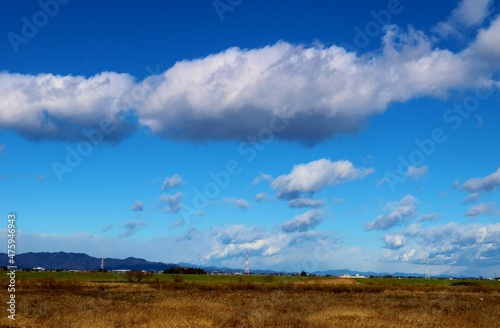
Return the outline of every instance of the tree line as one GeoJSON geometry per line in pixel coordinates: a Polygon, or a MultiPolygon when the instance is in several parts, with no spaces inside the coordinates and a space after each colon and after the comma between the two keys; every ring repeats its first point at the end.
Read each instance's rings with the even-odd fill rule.
{"type": "Polygon", "coordinates": [[[163,271],[164,274],[206,274],[206,271],[200,268],[179,267],[178,267],[174,267],[176,268],[168,268],[163,271]]]}

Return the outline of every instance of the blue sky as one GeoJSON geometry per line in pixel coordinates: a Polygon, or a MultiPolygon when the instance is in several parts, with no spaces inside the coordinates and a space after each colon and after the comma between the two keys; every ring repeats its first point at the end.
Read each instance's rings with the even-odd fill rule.
{"type": "MultiPolygon", "coordinates": [[[[287,271],[341,269],[425,273],[425,259],[429,257],[430,274],[459,274],[491,276],[500,271],[500,204],[497,190],[500,185],[499,123],[500,79],[500,5],[494,1],[352,1],[342,4],[319,1],[237,1],[115,2],[44,0],[37,2],[1,2],[0,33],[0,190],[4,215],[14,211],[18,217],[18,252],[39,251],[85,252],[91,255],[122,258],[132,256],[163,262],[187,262],[244,269],[245,251],[250,253],[251,267],[287,271]]],[[[0,239],[7,239],[5,228],[0,239]]]]}

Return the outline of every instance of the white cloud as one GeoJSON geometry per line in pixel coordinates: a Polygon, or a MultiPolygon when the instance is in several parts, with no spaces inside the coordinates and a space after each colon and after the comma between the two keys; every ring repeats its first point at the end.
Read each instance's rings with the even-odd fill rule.
{"type": "Polygon", "coordinates": [[[114,228],[114,225],[110,224],[106,226],[102,229],[101,228],[101,232],[105,232],[109,231],[114,228]]]}
{"type": "Polygon", "coordinates": [[[301,198],[296,198],[288,201],[288,204],[290,208],[299,208],[310,207],[315,208],[320,207],[324,205],[324,201],[320,200],[316,200],[304,197],[299,197],[301,198]]]}
{"type": "Polygon", "coordinates": [[[407,171],[406,174],[409,178],[416,180],[417,180],[428,172],[428,166],[425,165],[420,167],[413,166],[409,166],[407,171]]]}
{"type": "Polygon", "coordinates": [[[171,177],[166,177],[162,184],[162,189],[165,190],[169,188],[174,188],[182,185],[183,183],[183,181],[180,175],[178,174],[176,174],[171,177]]]}
{"type": "Polygon", "coordinates": [[[439,219],[443,216],[441,213],[430,213],[432,214],[427,214],[423,215],[418,218],[418,222],[431,221],[435,221],[439,219]]]}
{"type": "Polygon", "coordinates": [[[434,31],[441,35],[442,37],[446,37],[457,34],[464,28],[471,28],[482,24],[485,19],[490,13],[490,8],[493,1],[491,0],[462,0],[458,5],[456,9],[454,9],[447,21],[441,22],[434,27],[434,31]]]}
{"type": "Polygon", "coordinates": [[[184,219],[180,219],[174,222],[170,225],[171,228],[175,228],[183,226],[186,222],[186,220],[184,219]]]}
{"type": "MultiPolygon", "coordinates": [[[[331,268],[332,263],[339,264],[353,263],[354,259],[362,259],[367,255],[365,250],[351,250],[339,251],[336,240],[329,238],[328,234],[321,234],[313,231],[292,233],[288,234],[278,230],[272,231],[264,228],[242,225],[240,226],[214,227],[204,230],[193,228],[182,238],[170,234],[163,237],[146,240],[132,235],[128,238],[118,237],[105,237],[100,235],[83,233],[64,235],[36,233],[24,233],[18,230],[19,253],[31,252],[83,252],[93,256],[102,256],[116,258],[126,258],[131,256],[146,259],[150,261],[158,261],[170,263],[187,262],[202,265],[214,265],[223,267],[240,268],[243,272],[245,265],[245,252],[249,250],[251,271],[255,269],[270,269],[300,272],[301,267],[309,272],[318,269],[326,269],[331,268]],[[343,259],[341,255],[349,254],[349,259],[343,259]],[[171,251],[165,252],[157,252],[165,249],[171,251]]],[[[0,243],[6,244],[7,229],[0,229],[0,243]]],[[[141,224],[131,223],[131,227],[141,226],[141,224]]]]}
{"type": "Polygon", "coordinates": [[[500,167],[495,172],[488,175],[484,177],[474,178],[466,180],[460,187],[460,188],[465,190],[469,192],[492,192],[496,190],[496,188],[500,186],[500,167]]]}
{"type": "Polygon", "coordinates": [[[48,74],[26,75],[4,72],[0,72],[0,128],[8,128],[16,131],[22,135],[32,139],[86,140],[83,131],[96,128],[101,130],[101,137],[93,136],[97,141],[101,138],[111,141],[119,140],[135,129],[132,123],[127,123],[127,112],[131,107],[129,102],[129,92],[134,85],[133,78],[126,74],[119,74],[111,72],[104,72],[88,78],[80,76],[64,76],[48,74]]]}
{"type": "Polygon", "coordinates": [[[399,238],[403,237],[406,241],[403,246],[396,249],[388,249],[384,252],[384,256],[392,261],[418,263],[425,264],[426,257],[429,256],[429,264],[433,266],[436,265],[448,265],[460,268],[467,267],[472,268],[485,267],[494,265],[498,265],[498,259],[500,256],[500,224],[492,224],[488,225],[474,224],[462,225],[455,223],[447,223],[449,224],[423,228],[419,225],[413,225],[406,229],[396,232],[388,238],[399,238]]]}
{"type": "Polygon", "coordinates": [[[159,200],[162,207],[165,206],[162,211],[169,213],[176,213],[180,211],[183,207],[181,203],[183,195],[183,193],[182,192],[178,192],[172,195],[170,194],[165,194],[161,195],[159,200]]]}
{"type": "MultiPolygon", "coordinates": [[[[103,134],[105,139],[116,141],[138,128],[147,127],[153,134],[175,140],[244,139],[275,123],[274,118],[279,117],[286,128],[275,134],[275,138],[311,144],[340,134],[359,130],[369,117],[382,113],[392,104],[403,102],[422,96],[437,97],[447,96],[448,90],[472,88],[480,76],[491,77],[493,73],[487,63],[499,63],[500,46],[499,37],[500,20],[496,19],[491,26],[480,31],[477,38],[470,47],[458,52],[437,48],[424,33],[410,28],[405,32],[390,25],[382,39],[383,46],[373,52],[360,55],[335,45],[327,47],[321,45],[305,46],[282,42],[257,49],[231,48],[199,59],[179,61],[167,71],[138,82],[130,75],[105,72],[90,77],[54,75],[50,74],[26,75],[4,72],[0,73],[0,128],[12,129],[29,138],[38,139],[81,140],[83,129],[97,128],[105,118],[113,123],[113,132],[103,134]]],[[[467,24],[477,22],[483,16],[480,9],[476,15],[474,10],[463,11],[469,13],[461,20],[467,24]]]]}
{"type": "Polygon", "coordinates": [[[268,194],[264,192],[260,192],[262,193],[258,193],[255,197],[255,200],[258,202],[264,201],[264,200],[268,199],[268,194]]]}
{"type": "Polygon", "coordinates": [[[234,197],[223,197],[222,200],[227,203],[230,204],[232,204],[239,208],[243,209],[247,209],[250,205],[249,202],[244,199],[242,199],[234,197]]]}
{"type": "Polygon", "coordinates": [[[406,244],[406,239],[404,235],[390,235],[386,234],[384,237],[385,247],[389,249],[396,249],[400,248],[406,244]]]}
{"type": "Polygon", "coordinates": [[[417,212],[416,205],[417,199],[411,195],[405,195],[401,200],[397,202],[393,202],[386,204],[384,208],[390,211],[390,213],[386,215],[381,215],[371,222],[365,225],[366,230],[386,230],[403,223],[407,222],[416,216],[417,212]]]}
{"type": "Polygon", "coordinates": [[[262,173],[261,174],[253,179],[252,184],[254,185],[258,184],[262,181],[272,181],[273,179],[271,175],[262,173]]]}
{"type": "Polygon", "coordinates": [[[318,210],[311,210],[296,216],[296,217],[286,222],[282,226],[282,230],[287,233],[295,232],[300,231],[298,232],[303,232],[311,229],[318,225],[322,220],[323,212],[318,210]]]}
{"type": "Polygon", "coordinates": [[[471,217],[475,217],[479,215],[490,215],[495,213],[495,205],[494,201],[489,203],[483,203],[477,204],[473,206],[467,211],[465,215],[471,217]]]}
{"type": "Polygon", "coordinates": [[[475,41],[470,48],[470,51],[474,53],[485,63],[497,68],[500,67],[500,17],[497,17],[488,27],[480,30],[475,41]]]}
{"type": "Polygon", "coordinates": [[[144,205],[142,201],[138,201],[134,202],[134,203],[131,208],[131,211],[143,211],[144,207],[144,205]]]}
{"type": "Polygon", "coordinates": [[[475,116],[477,121],[477,125],[480,126],[484,125],[484,121],[482,117],[480,115],[476,114],[475,116]]]}
{"type": "Polygon", "coordinates": [[[475,192],[468,195],[463,199],[462,203],[464,204],[468,204],[474,202],[475,202],[480,198],[480,194],[477,192],[475,192]]]}
{"type": "Polygon", "coordinates": [[[356,168],[350,161],[344,160],[333,162],[327,159],[321,159],[304,164],[295,165],[290,174],[277,177],[271,184],[272,188],[278,191],[278,197],[286,199],[291,199],[299,197],[303,193],[312,193],[317,192],[328,186],[330,186],[357,179],[363,178],[372,173],[374,169],[356,168]]]}
{"type": "Polygon", "coordinates": [[[133,221],[128,221],[123,224],[123,228],[124,230],[120,235],[120,237],[129,237],[133,235],[138,231],[144,227],[148,225],[148,223],[140,221],[132,220],[133,221]]]}

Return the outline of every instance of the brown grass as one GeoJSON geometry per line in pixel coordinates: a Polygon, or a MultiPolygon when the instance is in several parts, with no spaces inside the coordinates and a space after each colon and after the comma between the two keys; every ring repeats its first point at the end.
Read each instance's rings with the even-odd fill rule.
{"type": "Polygon", "coordinates": [[[359,284],[355,280],[339,279],[320,280],[313,283],[258,284],[248,283],[195,283],[167,281],[152,281],[145,283],[60,281],[48,279],[20,280],[16,289],[17,309],[17,319],[14,324],[4,314],[0,320],[0,327],[97,327],[325,327],[498,327],[500,320],[500,288],[479,289],[474,286],[454,286],[430,288],[423,286],[392,286],[372,284],[359,284]]]}

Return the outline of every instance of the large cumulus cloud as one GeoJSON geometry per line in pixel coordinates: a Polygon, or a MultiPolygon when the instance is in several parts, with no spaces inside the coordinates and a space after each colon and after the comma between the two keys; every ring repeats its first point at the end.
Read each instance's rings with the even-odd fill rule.
{"type": "Polygon", "coordinates": [[[130,74],[104,72],[91,77],[44,74],[26,75],[6,72],[0,73],[0,127],[16,131],[29,138],[40,139],[74,140],[80,138],[84,129],[98,129],[103,120],[108,120],[115,124],[114,132],[105,134],[106,140],[118,140],[138,128],[145,128],[155,135],[175,140],[242,139],[257,134],[278,116],[287,127],[274,136],[278,138],[311,144],[339,134],[352,132],[360,129],[369,117],[384,112],[392,103],[403,102],[422,96],[443,97],[451,90],[472,88],[479,77],[490,79],[498,68],[498,52],[500,19],[496,18],[489,26],[478,31],[478,37],[466,48],[458,52],[438,48],[423,32],[411,29],[403,31],[394,26],[387,27],[381,48],[373,52],[360,55],[338,46],[306,46],[281,42],[258,49],[231,48],[199,59],[180,61],[164,72],[137,82],[130,74]]]}

